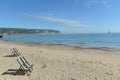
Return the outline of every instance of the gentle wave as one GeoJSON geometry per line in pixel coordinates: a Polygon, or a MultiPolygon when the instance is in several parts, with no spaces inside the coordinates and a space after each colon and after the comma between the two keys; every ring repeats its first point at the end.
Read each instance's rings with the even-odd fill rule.
{"type": "Polygon", "coordinates": [[[5,36],[1,39],[4,40],[13,40],[17,41],[32,42],[40,42],[44,43],[57,44],[63,44],[76,45],[80,45],[85,46],[83,45],[88,46],[94,46],[109,47],[120,47],[120,33],[115,33],[117,34],[113,33],[115,34],[29,34],[13,35],[3,35],[5,36]]]}

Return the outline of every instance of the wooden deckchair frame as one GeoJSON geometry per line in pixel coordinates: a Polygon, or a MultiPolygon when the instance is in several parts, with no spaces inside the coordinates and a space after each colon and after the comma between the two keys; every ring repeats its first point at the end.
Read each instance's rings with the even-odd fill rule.
{"type": "Polygon", "coordinates": [[[17,74],[21,72],[24,72],[26,75],[26,72],[28,76],[30,76],[32,71],[31,68],[32,67],[27,67],[25,63],[20,59],[22,58],[18,58],[17,60],[20,66],[19,71],[18,69],[17,74]]]}

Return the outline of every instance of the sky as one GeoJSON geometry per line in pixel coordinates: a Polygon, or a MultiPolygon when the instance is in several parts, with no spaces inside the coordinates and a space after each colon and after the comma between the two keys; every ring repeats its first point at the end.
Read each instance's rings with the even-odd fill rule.
{"type": "Polygon", "coordinates": [[[120,32],[120,0],[0,0],[0,27],[3,28],[18,28],[43,29],[52,29],[59,30],[63,33],[107,33],[109,29],[112,32],[120,32]]]}

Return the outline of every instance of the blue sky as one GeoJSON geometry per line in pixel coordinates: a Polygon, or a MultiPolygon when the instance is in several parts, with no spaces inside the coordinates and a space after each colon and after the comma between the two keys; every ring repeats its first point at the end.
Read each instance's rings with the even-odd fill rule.
{"type": "Polygon", "coordinates": [[[112,32],[120,32],[120,4],[119,6],[120,0],[0,0],[0,27],[19,28],[23,28],[42,29],[55,29],[59,30],[64,33],[101,33],[106,32],[109,30],[112,32]]]}

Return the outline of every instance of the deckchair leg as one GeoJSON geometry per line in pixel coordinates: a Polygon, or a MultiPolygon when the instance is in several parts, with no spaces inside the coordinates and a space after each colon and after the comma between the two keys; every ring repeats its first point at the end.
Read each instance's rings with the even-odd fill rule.
{"type": "Polygon", "coordinates": [[[29,77],[31,75],[31,71],[28,71],[26,72],[29,77]]]}

